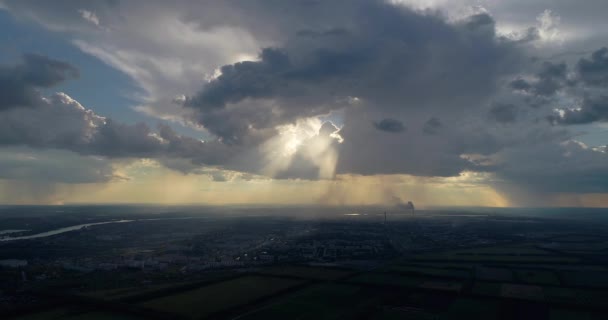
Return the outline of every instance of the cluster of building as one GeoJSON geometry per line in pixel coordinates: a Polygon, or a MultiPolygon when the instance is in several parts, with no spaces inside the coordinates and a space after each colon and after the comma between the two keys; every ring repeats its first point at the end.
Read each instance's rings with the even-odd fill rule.
{"type": "MultiPolygon", "coordinates": [[[[212,232],[198,233],[192,228],[186,230],[167,232],[161,229],[146,233],[133,229],[135,225],[114,225],[112,230],[103,232],[102,228],[61,235],[53,240],[42,239],[36,240],[45,245],[58,245],[86,240],[95,243],[100,248],[110,248],[105,250],[90,250],[79,256],[59,257],[49,260],[40,259],[28,265],[45,265],[76,272],[111,271],[123,269],[138,270],[145,272],[170,272],[183,274],[223,268],[244,268],[276,263],[308,262],[313,263],[337,263],[341,261],[368,260],[381,260],[405,253],[474,245],[491,244],[501,242],[489,232],[456,226],[448,219],[436,219],[423,221],[416,219],[399,221],[391,217],[387,223],[380,218],[378,222],[353,220],[339,221],[270,221],[257,226],[229,225],[214,228],[212,232]]],[[[15,268],[27,267],[25,260],[4,262],[15,268]]]]}

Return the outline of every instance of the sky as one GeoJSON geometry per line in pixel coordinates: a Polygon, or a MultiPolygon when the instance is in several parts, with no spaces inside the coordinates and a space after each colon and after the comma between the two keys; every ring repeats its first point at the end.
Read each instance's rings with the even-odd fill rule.
{"type": "Polygon", "coordinates": [[[608,25],[606,0],[571,1],[567,0],[431,0],[287,0],[167,1],[107,0],[0,0],[0,204],[74,204],[129,203],[140,204],[399,205],[411,200],[418,206],[483,206],[608,207],[608,25]]]}

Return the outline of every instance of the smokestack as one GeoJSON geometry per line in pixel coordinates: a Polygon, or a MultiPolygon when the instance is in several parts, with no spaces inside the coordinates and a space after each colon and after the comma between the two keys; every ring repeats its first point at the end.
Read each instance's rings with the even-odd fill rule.
{"type": "Polygon", "coordinates": [[[415,207],[412,201],[408,201],[406,207],[407,209],[411,210],[411,213],[414,214],[415,214],[415,207]]]}

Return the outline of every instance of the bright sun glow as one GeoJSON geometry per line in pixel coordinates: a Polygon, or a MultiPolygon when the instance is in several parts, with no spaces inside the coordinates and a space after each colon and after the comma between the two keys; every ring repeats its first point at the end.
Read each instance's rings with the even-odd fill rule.
{"type": "Polygon", "coordinates": [[[301,139],[295,136],[291,138],[285,143],[284,154],[288,156],[295,154],[302,143],[301,139]]]}
{"type": "Polygon", "coordinates": [[[309,139],[317,135],[323,123],[317,118],[310,118],[299,120],[294,124],[290,124],[278,127],[279,135],[279,139],[283,146],[282,151],[282,155],[286,157],[291,157],[299,150],[305,140],[309,139]]]}
{"type": "Polygon", "coordinates": [[[318,171],[318,178],[332,178],[335,173],[335,168],[337,160],[337,153],[334,147],[334,142],[342,142],[341,137],[335,133],[327,135],[320,132],[324,122],[318,118],[315,117],[311,118],[300,119],[294,123],[277,127],[278,135],[270,139],[263,145],[262,149],[266,155],[266,162],[263,173],[269,176],[274,177],[290,168],[297,170],[295,159],[299,157],[311,163],[318,171]]]}

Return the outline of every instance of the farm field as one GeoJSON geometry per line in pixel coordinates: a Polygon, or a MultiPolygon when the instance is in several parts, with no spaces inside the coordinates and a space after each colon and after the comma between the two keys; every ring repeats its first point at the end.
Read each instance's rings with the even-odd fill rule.
{"type": "Polygon", "coordinates": [[[353,273],[352,270],[329,268],[320,268],[301,266],[277,266],[275,267],[271,267],[265,268],[259,271],[262,274],[268,275],[301,277],[306,278],[322,280],[331,280],[336,279],[347,276],[353,273]]]}
{"type": "Polygon", "coordinates": [[[141,306],[156,310],[178,314],[185,317],[195,319],[201,318],[217,312],[249,303],[261,298],[274,294],[291,287],[302,283],[304,281],[272,277],[250,276],[245,276],[238,278],[171,295],[154,299],[140,303],[141,306]]]}

